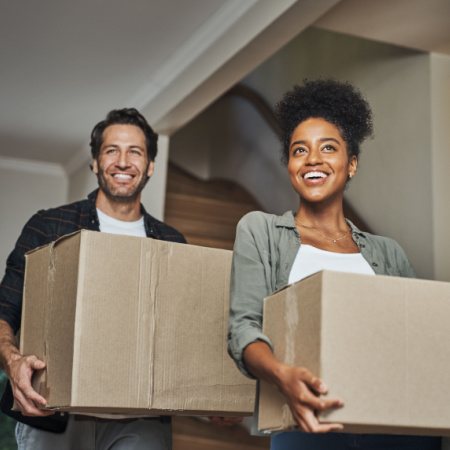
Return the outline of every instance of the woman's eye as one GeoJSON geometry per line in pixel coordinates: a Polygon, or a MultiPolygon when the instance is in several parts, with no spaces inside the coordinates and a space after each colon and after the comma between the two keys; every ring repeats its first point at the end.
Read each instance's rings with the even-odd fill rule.
{"type": "Polygon", "coordinates": [[[293,155],[303,153],[305,152],[305,149],[301,148],[296,148],[295,150],[294,148],[293,155]]]}
{"type": "Polygon", "coordinates": [[[330,145],[327,145],[323,147],[324,150],[329,151],[334,151],[336,150],[334,146],[330,145]]]}

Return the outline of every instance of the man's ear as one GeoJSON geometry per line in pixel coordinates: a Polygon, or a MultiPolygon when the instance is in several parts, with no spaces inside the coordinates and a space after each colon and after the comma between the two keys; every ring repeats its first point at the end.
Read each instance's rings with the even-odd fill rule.
{"type": "Polygon", "coordinates": [[[150,178],[152,175],[154,171],[154,161],[150,161],[147,169],[147,176],[150,178]]]}
{"type": "Polygon", "coordinates": [[[98,160],[96,159],[94,159],[91,168],[92,166],[92,170],[94,174],[98,174],[98,160]]]}

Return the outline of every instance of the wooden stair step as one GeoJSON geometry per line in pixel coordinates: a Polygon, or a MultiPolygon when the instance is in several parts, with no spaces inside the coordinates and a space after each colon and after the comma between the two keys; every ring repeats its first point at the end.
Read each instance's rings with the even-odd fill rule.
{"type": "Polygon", "coordinates": [[[183,217],[167,216],[165,219],[166,223],[182,232],[182,233],[187,235],[202,236],[209,238],[217,238],[227,240],[232,240],[234,241],[236,229],[236,224],[230,224],[207,222],[201,218],[191,217],[183,217]]]}
{"type": "Polygon", "coordinates": [[[255,209],[253,205],[246,203],[242,203],[195,196],[190,196],[185,194],[169,193],[166,198],[166,218],[173,215],[180,217],[185,217],[194,216],[200,219],[209,220],[220,220],[226,222],[231,222],[235,224],[247,213],[255,209]]]}

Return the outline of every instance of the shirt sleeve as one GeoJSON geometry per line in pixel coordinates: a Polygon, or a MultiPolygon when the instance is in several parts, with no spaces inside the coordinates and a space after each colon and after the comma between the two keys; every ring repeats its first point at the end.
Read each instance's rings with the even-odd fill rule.
{"type": "Polygon", "coordinates": [[[396,262],[398,268],[402,277],[414,278],[418,278],[418,275],[415,270],[406,253],[402,247],[395,241],[393,241],[395,246],[394,247],[396,262]]]}
{"type": "Polygon", "coordinates": [[[4,276],[0,286],[0,318],[8,323],[16,334],[19,329],[21,321],[25,265],[25,253],[33,249],[48,243],[48,235],[45,231],[41,215],[38,211],[27,223],[17,241],[14,249],[9,256],[6,263],[6,268],[4,276]]]}
{"type": "Polygon", "coordinates": [[[268,283],[270,268],[270,260],[267,249],[258,244],[259,233],[257,229],[252,226],[251,215],[246,215],[238,224],[232,262],[230,296],[229,331],[227,336],[229,353],[236,363],[241,372],[250,378],[254,378],[246,369],[243,359],[243,351],[250,344],[256,341],[264,341],[272,348],[269,338],[262,333],[263,300],[271,293],[268,283]]]}

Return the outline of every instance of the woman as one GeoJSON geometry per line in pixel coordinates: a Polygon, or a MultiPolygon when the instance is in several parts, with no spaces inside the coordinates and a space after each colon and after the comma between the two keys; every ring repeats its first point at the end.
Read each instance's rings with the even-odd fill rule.
{"type": "Polygon", "coordinates": [[[243,373],[267,381],[285,395],[293,415],[303,433],[298,432],[282,433],[272,437],[272,449],[377,449],[409,449],[432,450],[440,448],[441,438],[388,435],[353,435],[342,433],[327,433],[343,429],[340,424],[320,423],[314,412],[345,405],[342,399],[320,397],[328,392],[326,385],[306,368],[289,366],[278,361],[273,355],[269,339],[261,333],[263,299],[281,287],[324,269],[367,274],[379,274],[412,277],[417,276],[402,248],[394,240],[361,232],[343,215],[343,194],[348,182],[356,173],[361,142],[372,134],[372,114],[368,104],[353,86],[333,80],[307,81],[287,92],[277,107],[276,112],[283,129],[283,159],[286,164],[291,182],[300,199],[300,205],[296,213],[288,212],[281,216],[255,212],[246,215],[238,225],[233,258],[229,339],[229,351],[243,373]]]}

